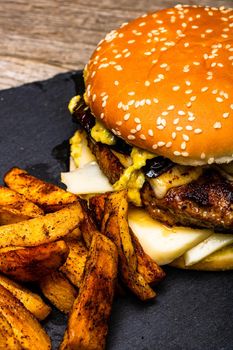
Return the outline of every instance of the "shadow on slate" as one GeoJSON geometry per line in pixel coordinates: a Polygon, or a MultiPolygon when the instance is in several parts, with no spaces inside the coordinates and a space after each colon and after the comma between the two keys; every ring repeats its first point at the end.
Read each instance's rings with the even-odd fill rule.
{"type": "MultiPolygon", "coordinates": [[[[117,298],[114,304],[107,344],[107,349],[113,350],[233,350],[233,272],[213,273],[184,271],[167,268],[167,279],[157,288],[158,296],[155,302],[143,304],[130,295],[123,298],[117,298]]],[[[1,123],[0,136],[0,177],[13,166],[18,166],[26,169],[36,176],[59,184],[59,174],[64,168],[64,163],[54,157],[54,149],[73,134],[75,127],[71,120],[67,107],[69,99],[76,94],[76,89],[83,91],[82,73],[78,72],[59,75],[50,80],[30,84],[0,92],[0,119],[1,123]]],[[[58,349],[66,324],[66,318],[61,313],[54,309],[52,315],[43,324],[51,337],[53,342],[53,349],[58,349]]]]}

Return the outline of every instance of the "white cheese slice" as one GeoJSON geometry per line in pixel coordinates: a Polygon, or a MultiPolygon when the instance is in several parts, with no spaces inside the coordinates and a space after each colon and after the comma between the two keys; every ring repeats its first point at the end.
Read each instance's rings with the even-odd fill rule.
{"type": "Polygon", "coordinates": [[[129,209],[129,225],[139,240],[145,252],[160,265],[168,264],[205,239],[212,234],[211,230],[193,229],[186,227],[181,227],[177,226],[170,228],[153,219],[142,209],[129,209]]]}
{"type": "Polygon", "coordinates": [[[191,249],[187,251],[184,255],[185,264],[186,266],[190,266],[202,260],[211,254],[218,250],[219,250],[233,242],[233,235],[231,234],[224,234],[214,233],[206,239],[191,249]]]}
{"type": "Polygon", "coordinates": [[[67,187],[67,191],[71,192],[75,194],[91,194],[108,192],[113,190],[113,189],[109,182],[107,178],[102,172],[99,168],[98,164],[95,162],[90,162],[84,166],[73,171],[64,173],[61,173],[61,180],[67,187]]]}

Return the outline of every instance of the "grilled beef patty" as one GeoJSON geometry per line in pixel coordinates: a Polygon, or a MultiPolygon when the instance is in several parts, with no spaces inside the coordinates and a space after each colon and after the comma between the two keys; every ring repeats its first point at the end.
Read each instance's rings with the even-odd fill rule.
{"type": "MultiPolygon", "coordinates": [[[[229,232],[233,232],[233,184],[220,174],[213,166],[206,169],[198,179],[186,185],[172,188],[168,191],[164,198],[160,199],[156,198],[153,190],[148,181],[146,181],[141,191],[142,203],[153,219],[157,219],[166,224],[171,225],[180,225],[196,227],[209,228],[216,231],[229,232]]],[[[89,139],[89,146],[95,156],[100,167],[103,172],[108,178],[112,185],[119,179],[123,172],[124,168],[116,156],[111,151],[107,145],[96,143],[89,139]]]]}

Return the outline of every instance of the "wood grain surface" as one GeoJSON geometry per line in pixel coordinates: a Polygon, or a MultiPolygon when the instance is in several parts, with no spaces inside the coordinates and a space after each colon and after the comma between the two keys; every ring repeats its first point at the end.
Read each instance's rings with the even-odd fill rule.
{"type": "MultiPolygon", "coordinates": [[[[99,41],[110,30],[129,20],[146,12],[174,6],[177,2],[172,0],[142,0],[138,1],[132,0],[52,0],[0,0],[0,89],[17,86],[27,82],[46,79],[54,75],[65,71],[82,69],[99,41]]],[[[178,3],[233,7],[233,0],[186,0],[178,3]]]]}

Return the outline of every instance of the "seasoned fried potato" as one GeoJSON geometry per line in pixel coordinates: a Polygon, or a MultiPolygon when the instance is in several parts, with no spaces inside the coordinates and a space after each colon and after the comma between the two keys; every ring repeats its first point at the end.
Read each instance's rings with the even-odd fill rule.
{"type": "MultiPolygon", "coordinates": [[[[142,276],[148,284],[154,284],[162,280],[165,276],[165,274],[161,267],[159,267],[157,263],[150,258],[144,251],[139,241],[130,228],[129,227],[129,231],[137,260],[137,270],[142,276]]],[[[100,194],[90,198],[89,202],[91,211],[92,211],[97,219],[98,223],[100,226],[103,218],[105,207],[105,203],[107,199],[112,194],[100,194]]],[[[85,212],[84,215],[85,218],[85,212]]]]}
{"type": "Polygon", "coordinates": [[[15,279],[22,281],[36,281],[40,279],[58,268],[63,265],[68,255],[69,250],[67,244],[63,241],[57,241],[51,243],[38,246],[34,247],[28,247],[24,248],[18,247],[9,247],[0,249],[0,271],[5,274],[11,276],[15,279]]]}
{"type": "Polygon", "coordinates": [[[0,315],[0,350],[23,350],[21,346],[15,337],[11,326],[8,322],[6,318],[1,314],[0,315]]]}
{"type": "Polygon", "coordinates": [[[62,312],[67,313],[70,311],[76,298],[78,293],[74,287],[62,273],[58,271],[54,271],[54,272],[44,277],[40,282],[40,287],[45,297],[58,309],[62,312]]]}
{"type": "Polygon", "coordinates": [[[80,205],[81,205],[84,218],[81,223],[80,226],[81,232],[86,245],[88,248],[90,247],[93,236],[94,235],[97,233],[98,235],[99,231],[97,229],[96,225],[93,220],[89,209],[88,208],[86,200],[80,199],[80,205]]]}
{"type": "Polygon", "coordinates": [[[117,250],[114,244],[106,237],[101,234],[94,234],[85,268],[85,274],[83,282],[80,288],[79,295],[75,301],[69,317],[67,329],[68,333],[66,337],[64,346],[62,345],[61,349],[84,349],[93,350],[104,349],[105,345],[105,341],[108,329],[108,321],[111,310],[117,275],[117,266],[118,262],[117,255],[117,250]]]}
{"type": "Polygon", "coordinates": [[[47,350],[51,349],[51,344],[50,340],[48,336],[34,316],[25,308],[19,300],[15,297],[6,289],[2,286],[0,286],[0,315],[6,318],[12,329],[14,335],[17,340],[23,349],[43,350],[47,350]]]}
{"type": "Polygon", "coordinates": [[[13,224],[2,226],[0,228],[0,247],[15,246],[36,246],[47,243],[55,241],[64,237],[75,229],[83,218],[82,210],[80,205],[78,202],[74,204],[66,207],[54,213],[51,213],[41,217],[28,220],[13,224]]]}
{"type": "Polygon", "coordinates": [[[142,300],[150,299],[155,297],[155,293],[141,274],[137,270],[137,259],[129,230],[127,219],[128,211],[127,192],[123,190],[124,191],[114,192],[107,196],[105,205],[101,228],[101,232],[112,240],[116,245],[118,250],[120,275],[123,281],[133,293],[137,295],[142,300]]]}
{"type": "Polygon", "coordinates": [[[0,186],[0,225],[5,225],[21,221],[40,216],[44,214],[43,210],[33,203],[25,198],[24,196],[6,187],[0,186]]]}
{"type": "Polygon", "coordinates": [[[72,231],[70,232],[64,237],[65,241],[72,241],[76,240],[76,241],[81,239],[82,238],[82,234],[81,231],[78,227],[76,228],[72,231]]]}
{"type": "Polygon", "coordinates": [[[137,270],[143,277],[146,281],[148,283],[153,285],[159,282],[164,278],[165,278],[165,273],[161,267],[147,254],[144,251],[138,239],[135,235],[131,229],[130,231],[131,237],[137,259],[137,270]]]}
{"type": "Polygon", "coordinates": [[[51,311],[51,308],[47,305],[46,304],[39,295],[32,292],[28,289],[13,281],[6,277],[7,276],[0,275],[0,285],[1,285],[14,295],[25,307],[27,309],[39,320],[43,320],[48,316],[51,311]]]}
{"type": "Polygon", "coordinates": [[[5,174],[4,180],[7,186],[17,192],[22,194],[31,201],[39,206],[46,212],[51,212],[56,211],[69,204],[71,204],[77,201],[77,197],[75,195],[64,190],[59,187],[41,180],[31,175],[24,170],[15,167],[5,174]]]}
{"type": "Polygon", "coordinates": [[[67,241],[67,244],[69,248],[69,253],[67,258],[65,262],[60,268],[60,269],[73,284],[79,288],[81,284],[83,278],[84,270],[88,252],[82,240],[78,241],[67,241]]]}

